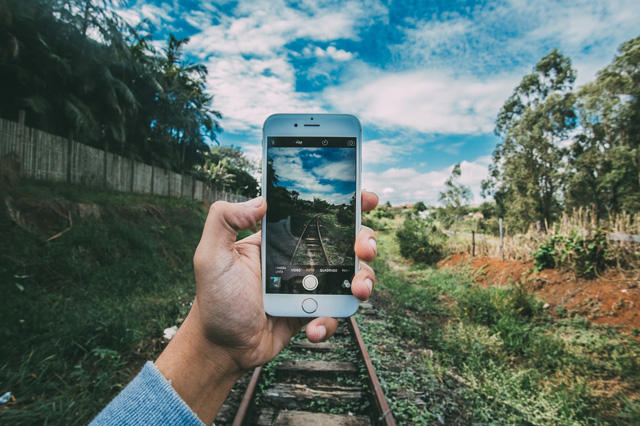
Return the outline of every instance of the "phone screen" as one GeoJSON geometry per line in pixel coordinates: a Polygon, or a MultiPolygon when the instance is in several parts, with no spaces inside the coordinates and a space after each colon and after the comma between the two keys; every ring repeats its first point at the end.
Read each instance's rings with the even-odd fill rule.
{"type": "Polygon", "coordinates": [[[355,273],[354,241],[356,232],[356,137],[300,137],[288,136],[276,137],[268,136],[266,140],[267,148],[267,175],[265,193],[268,205],[266,217],[266,292],[284,294],[324,294],[351,295],[351,282],[355,273]]]}

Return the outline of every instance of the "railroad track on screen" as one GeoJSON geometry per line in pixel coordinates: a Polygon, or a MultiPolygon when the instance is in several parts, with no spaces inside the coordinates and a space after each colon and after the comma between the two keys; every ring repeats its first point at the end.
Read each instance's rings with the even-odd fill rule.
{"type": "Polygon", "coordinates": [[[322,224],[322,214],[317,214],[310,219],[305,225],[294,250],[290,263],[291,264],[318,265],[331,265],[324,245],[321,232],[322,224]]]}
{"type": "MultiPolygon", "coordinates": [[[[289,425],[304,426],[319,425],[392,426],[396,424],[374,369],[355,317],[340,320],[335,336],[327,342],[314,344],[307,341],[303,332],[297,335],[279,357],[265,366],[256,368],[236,390],[235,403],[228,400],[214,423],[219,426],[231,425],[282,426],[289,425]]],[[[362,303],[358,316],[369,321],[376,321],[377,311],[368,303],[362,303]]]]}

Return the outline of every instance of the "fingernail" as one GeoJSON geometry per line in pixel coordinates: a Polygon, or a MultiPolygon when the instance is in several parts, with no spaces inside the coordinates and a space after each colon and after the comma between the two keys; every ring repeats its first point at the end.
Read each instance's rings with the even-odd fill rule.
{"type": "Polygon", "coordinates": [[[374,238],[370,238],[369,240],[369,244],[373,247],[374,251],[378,252],[377,251],[377,243],[375,239],[374,238]]]}
{"type": "Polygon", "coordinates": [[[261,196],[259,196],[244,203],[247,207],[256,208],[262,205],[263,199],[261,196]]]}
{"type": "Polygon", "coordinates": [[[324,339],[327,333],[326,327],[321,325],[317,327],[317,336],[318,340],[320,340],[324,339]]]}
{"type": "Polygon", "coordinates": [[[370,278],[366,278],[364,282],[368,288],[369,292],[370,295],[372,291],[373,284],[372,280],[370,278]]]}

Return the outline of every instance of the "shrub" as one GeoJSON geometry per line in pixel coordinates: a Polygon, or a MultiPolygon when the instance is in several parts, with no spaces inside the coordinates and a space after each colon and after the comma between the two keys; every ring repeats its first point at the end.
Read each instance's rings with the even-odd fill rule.
{"type": "Polygon", "coordinates": [[[583,232],[574,230],[567,235],[563,235],[556,233],[544,242],[537,251],[532,252],[534,259],[534,265],[536,272],[540,272],[542,269],[562,266],[567,267],[574,271],[578,275],[586,277],[593,277],[599,272],[603,271],[606,266],[608,253],[607,236],[603,230],[599,229],[590,234],[584,234],[583,232]]]}
{"type": "Polygon", "coordinates": [[[402,226],[396,233],[396,237],[398,241],[401,255],[406,258],[420,263],[433,264],[442,258],[444,235],[434,226],[418,218],[410,217],[405,220],[402,226]]]}

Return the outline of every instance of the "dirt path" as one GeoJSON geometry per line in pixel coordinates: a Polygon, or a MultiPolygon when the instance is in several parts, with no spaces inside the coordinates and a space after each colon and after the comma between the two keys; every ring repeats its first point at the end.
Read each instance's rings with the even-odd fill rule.
{"type": "Polygon", "coordinates": [[[598,278],[589,280],[575,277],[572,272],[555,270],[544,270],[537,274],[533,270],[533,262],[507,261],[483,257],[474,257],[464,254],[457,254],[440,262],[439,267],[443,268],[469,265],[475,272],[476,282],[480,285],[505,285],[523,283],[533,293],[549,304],[549,308],[555,316],[561,312],[558,307],[564,307],[567,313],[576,312],[597,324],[619,325],[622,331],[635,333],[640,332],[640,291],[638,278],[612,269],[598,278]]]}

